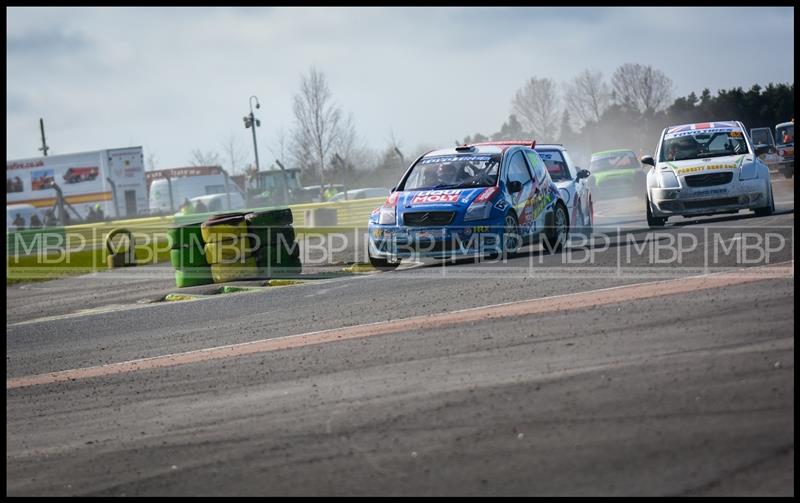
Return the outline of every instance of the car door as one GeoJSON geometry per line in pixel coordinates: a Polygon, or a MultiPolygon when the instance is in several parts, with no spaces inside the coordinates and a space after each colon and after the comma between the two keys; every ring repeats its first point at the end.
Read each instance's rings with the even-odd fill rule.
{"type": "Polygon", "coordinates": [[[512,201],[512,205],[517,215],[521,235],[526,236],[533,232],[532,205],[532,199],[536,185],[533,178],[528,164],[521,150],[519,150],[514,153],[509,161],[506,171],[506,183],[513,181],[519,181],[522,187],[521,191],[510,195],[512,201]]]}
{"type": "MultiPolygon", "coordinates": [[[[588,222],[590,211],[589,198],[590,200],[588,178],[583,178],[577,181],[577,173],[580,168],[575,165],[568,152],[564,151],[562,153],[568,169],[570,177],[574,182],[575,190],[578,200],[578,211],[580,211],[584,218],[584,222],[588,222]]],[[[574,215],[570,215],[570,221],[574,223],[576,216],[574,215]]]]}
{"type": "Polygon", "coordinates": [[[534,175],[534,187],[531,197],[531,232],[534,233],[541,231],[545,224],[545,216],[551,205],[552,196],[550,188],[553,184],[543,161],[538,152],[529,149],[526,153],[527,160],[534,175]]]}

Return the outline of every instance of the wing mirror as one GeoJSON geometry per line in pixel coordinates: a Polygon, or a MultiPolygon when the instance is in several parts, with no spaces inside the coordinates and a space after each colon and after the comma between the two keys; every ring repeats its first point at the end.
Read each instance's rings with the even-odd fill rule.
{"type": "Polygon", "coordinates": [[[585,169],[579,169],[575,180],[579,180],[590,177],[590,171],[585,169]]]}
{"type": "Polygon", "coordinates": [[[521,192],[522,188],[522,183],[518,181],[509,181],[507,185],[509,193],[513,194],[514,193],[521,192]]]}
{"type": "Polygon", "coordinates": [[[655,167],[655,161],[652,156],[646,155],[641,158],[641,163],[653,167],[655,167]]]}

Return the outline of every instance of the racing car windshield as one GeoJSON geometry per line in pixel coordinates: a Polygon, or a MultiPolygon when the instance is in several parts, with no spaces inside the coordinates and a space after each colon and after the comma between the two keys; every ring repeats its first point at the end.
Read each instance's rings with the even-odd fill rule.
{"type": "Polygon", "coordinates": [[[633,151],[623,151],[594,156],[591,158],[589,170],[592,172],[598,172],[622,169],[636,169],[640,167],[639,161],[633,151]]]}
{"type": "Polygon", "coordinates": [[[537,151],[544,162],[550,176],[554,182],[564,181],[568,181],[572,179],[566,162],[560,151],[556,150],[547,150],[543,151],[537,150],[537,151]]]}
{"type": "Polygon", "coordinates": [[[660,162],[688,160],[746,154],[750,151],[741,130],[716,130],[712,132],[700,131],[682,135],[666,136],[660,151],[660,162]]]}
{"type": "Polygon", "coordinates": [[[793,125],[785,126],[776,128],[776,139],[779,144],[784,145],[794,142],[794,129],[793,125]]]}
{"type": "Polygon", "coordinates": [[[398,190],[422,190],[455,188],[484,187],[496,185],[500,161],[500,154],[464,154],[462,155],[445,155],[426,157],[414,165],[404,185],[398,190]]]}

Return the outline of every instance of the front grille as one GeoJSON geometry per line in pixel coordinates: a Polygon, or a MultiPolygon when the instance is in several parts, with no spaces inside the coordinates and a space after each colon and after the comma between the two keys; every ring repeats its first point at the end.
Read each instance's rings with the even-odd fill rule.
{"type": "Polygon", "coordinates": [[[721,172],[717,173],[711,173],[687,176],[685,178],[687,185],[691,187],[703,187],[727,184],[732,180],[733,172],[721,172]]]}
{"type": "Polygon", "coordinates": [[[684,207],[687,209],[697,209],[717,207],[734,205],[738,205],[738,198],[734,197],[724,198],[714,199],[699,201],[690,201],[684,202],[684,207]]]}
{"type": "Polygon", "coordinates": [[[429,226],[446,225],[452,222],[456,212],[438,211],[431,211],[429,212],[408,212],[404,213],[403,218],[405,225],[410,226],[429,226]]]}

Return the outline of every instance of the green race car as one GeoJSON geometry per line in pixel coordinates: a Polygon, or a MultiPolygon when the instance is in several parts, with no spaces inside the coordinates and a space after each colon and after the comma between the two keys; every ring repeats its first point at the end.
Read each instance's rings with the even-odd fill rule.
{"type": "Polygon", "coordinates": [[[635,196],[644,199],[646,192],[646,173],[633,150],[623,149],[617,149],[593,153],[591,157],[589,169],[591,173],[589,180],[590,187],[596,199],[605,199],[619,197],[635,196]]]}

